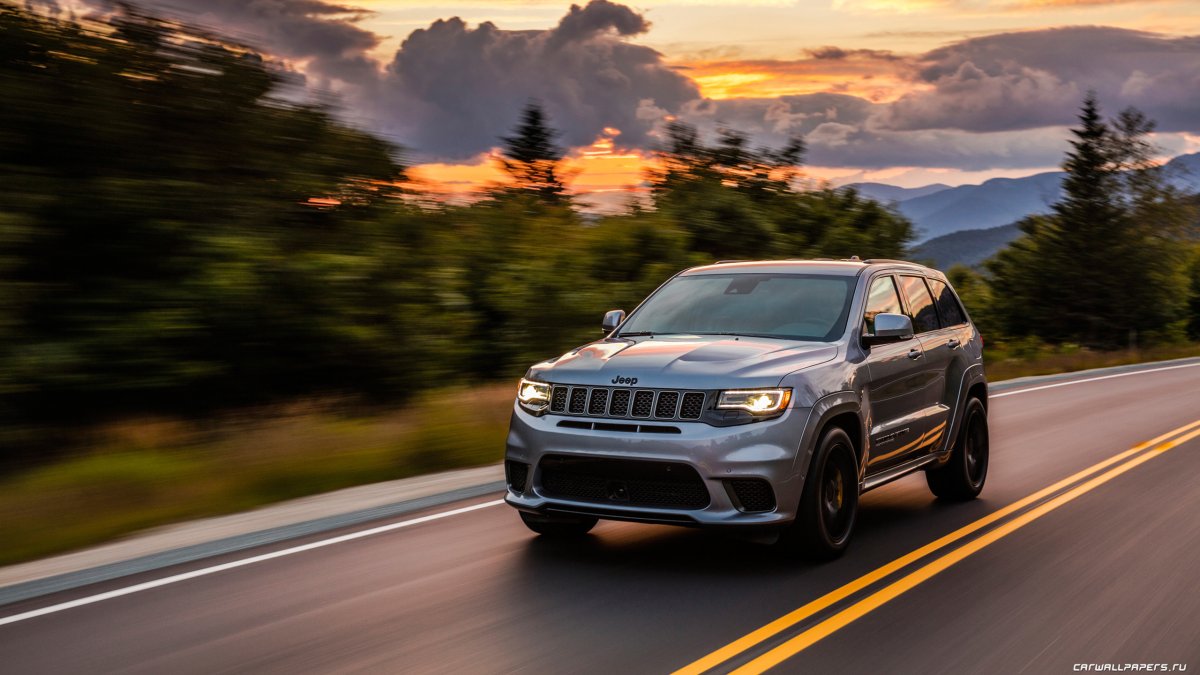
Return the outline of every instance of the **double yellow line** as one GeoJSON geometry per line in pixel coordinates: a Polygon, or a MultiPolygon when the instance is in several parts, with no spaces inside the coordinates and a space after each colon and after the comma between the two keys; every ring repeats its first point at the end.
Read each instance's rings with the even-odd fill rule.
{"type": "Polygon", "coordinates": [[[888,563],[821,597],[814,600],[676,671],[673,675],[697,675],[717,667],[793,627],[816,614],[865,589],[929,555],[951,545],[988,526],[1062,491],[1066,491],[914,570],[806,629],[732,671],[739,675],[764,672],[911,589],[965,558],[1050,512],[1143,463],[1200,435],[1200,419],[1142,443],[1030,495],[888,563]]]}

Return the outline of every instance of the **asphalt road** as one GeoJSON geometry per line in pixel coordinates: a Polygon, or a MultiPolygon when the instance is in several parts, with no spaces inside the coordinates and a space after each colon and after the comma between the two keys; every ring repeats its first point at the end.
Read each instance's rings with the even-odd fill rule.
{"type": "MultiPolygon", "coordinates": [[[[819,566],[788,561],[766,547],[701,531],[622,523],[601,523],[586,540],[570,543],[537,540],[508,507],[492,505],[121,595],[129,586],[360,531],[365,527],[0,607],[0,673],[130,672],[135,673],[309,672],[464,673],[667,673],[682,668],[872,572],[835,603],[790,617],[726,650],[717,672],[776,664],[775,672],[926,673],[1068,673],[1078,664],[1184,664],[1200,667],[1200,436],[1177,444],[1186,431],[1134,452],[1131,447],[1200,420],[1200,366],[1025,391],[1011,390],[991,401],[992,464],[982,499],[952,506],[934,501],[920,476],[909,477],[864,496],[857,536],[844,559],[819,566]],[[884,575],[879,568],[967,525],[976,528],[961,537],[884,575]],[[117,596],[3,624],[2,619],[111,591],[117,596]],[[1050,490],[1043,489],[1084,470],[1091,472],[1050,490]]],[[[400,522],[493,500],[488,498],[395,519],[400,522]]]]}

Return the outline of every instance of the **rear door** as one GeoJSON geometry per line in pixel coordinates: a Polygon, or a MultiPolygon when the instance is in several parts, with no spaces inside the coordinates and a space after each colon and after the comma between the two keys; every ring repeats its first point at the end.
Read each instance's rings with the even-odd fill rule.
{"type": "MultiPolygon", "coordinates": [[[[867,361],[870,382],[866,388],[869,397],[871,448],[867,463],[868,472],[873,473],[896,464],[916,447],[917,441],[925,436],[927,422],[925,418],[926,394],[924,383],[926,369],[921,341],[912,339],[869,347],[867,361]]],[[[870,283],[863,319],[862,334],[873,334],[875,317],[879,313],[905,313],[894,277],[889,273],[874,278],[870,283]]]]}
{"type": "MultiPolygon", "coordinates": [[[[945,386],[936,403],[948,409],[948,416],[953,415],[958,404],[963,384],[963,374],[973,361],[969,355],[970,342],[973,338],[974,330],[953,290],[946,283],[930,277],[927,281],[932,294],[939,319],[940,329],[935,333],[936,341],[930,340],[930,348],[934,349],[944,369],[945,386]]],[[[941,449],[935,446],[931,450],[941,449]]]]}
{"type": "Polygon", "coordinates": [[[926,428],[923,436],[909,454],[913,456],[923,455],[941,446],[941,442],[948,431],[950,404],[946,399],[949,381],[949,372],[954,361],[954,353],[959,345],[952,328],[943,328],[939,316],[934,299],[925,277],[916,275],[900,275],[898,279],[909,315],[912,319],[917,339],[921,342],[924,354],[924,371],[921,376],[922,388],[922,413],[926,420],[926,428]]]}

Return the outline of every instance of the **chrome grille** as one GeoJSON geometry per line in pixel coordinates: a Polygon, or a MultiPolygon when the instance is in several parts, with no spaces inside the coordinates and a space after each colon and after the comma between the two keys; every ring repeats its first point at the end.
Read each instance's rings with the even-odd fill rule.
{"type": "Polygon", "coordinates": [[[700,420],[709,397],[704,391],[687,391],[576,386],[560,384],[552,386],[549,413],[622,419],[630,418],[660,420],[700,420]]]}

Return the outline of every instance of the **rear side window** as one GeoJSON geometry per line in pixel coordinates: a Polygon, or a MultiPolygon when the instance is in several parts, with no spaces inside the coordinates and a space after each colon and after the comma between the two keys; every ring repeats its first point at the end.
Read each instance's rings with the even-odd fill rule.
{"type": "Polygon", "coordinates": [[[874,320],[876,315],[883,313],[903,314],[899,297],[892,276],[883,276],[873,281],[868,294],[863,324],[863,334],[874,335],[874,320]]]}
{"type": "Polygon", "coordinates": [[[931,279],[929,282],[937,309],[941,319],[942,326],[947,327],[961,325],[967,322],[965,315],[953,291],[945,283],[931,279]]]}
{"type": "Polygon", "coordinates": [[[926,286],[924,278],[912,276],[900,276],[903,291],[908,302],[915,332],[920,333],[936,330],[939,328],[938,316],[931,296],[926,286]]]}

